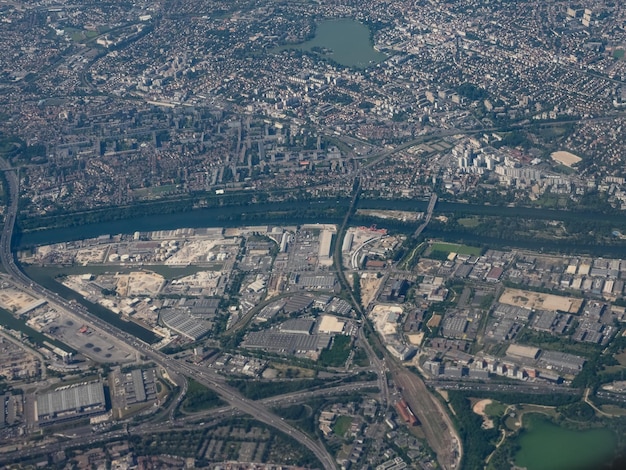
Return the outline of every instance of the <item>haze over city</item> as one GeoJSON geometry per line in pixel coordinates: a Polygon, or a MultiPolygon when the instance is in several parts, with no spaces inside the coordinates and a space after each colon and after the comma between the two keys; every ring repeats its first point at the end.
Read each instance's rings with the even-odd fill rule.
{"type": "Polygon", "coordinates": [[[626,165],[626,8],[615,0],[421,1],[294,0],[0,1],[0,178],[2,209],[0,292],[0,465],[7,468],[416,469],[510,469],[619,468],[626,444],[626,165]]]}

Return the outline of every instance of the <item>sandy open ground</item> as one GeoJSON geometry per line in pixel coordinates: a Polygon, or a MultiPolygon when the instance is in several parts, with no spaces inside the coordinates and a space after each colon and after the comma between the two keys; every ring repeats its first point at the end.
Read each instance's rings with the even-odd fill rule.
{"type": "Polygon", "coordinates": [[[425,333],[421,332],[420,333],[407,335],[407,337],[410,343],[414,345],[420,346],[424,338],[424,334],[425,333]]]}
{"type": "Polygon", "coordinates": [[[23,291],[12,288],[7,288],[5,289],[0,289],[0,306],[6,310],[11,311],[18,311],[29,305],[33,303],[36,299],[23,291]]]}
{"type": "Polygon", "coordinates": [[[375,276],[369,277],[361,277],[360,282],[361,287],[361,291],[362,305],[367,306],[374,300],[380,286],[383,281],[383,278],[376,278],[375,276]]]}
{"type": "Polygon", "coordinates": [[[534,292],[517,289],[506,289],[498,301],[502,303],[531,309],[537,309],[575,313],[579,310],[582,304],[583,300],[581,299],[534,292]]]}
{"type": "Polygon", "coordinates": [[[485,412],[486,406],[492,403],[492,399],[484,399],[475,403],[473,407],[473,412],[479,415],[483,418],[483,427],[486,429],[492,429],[494,426],[493,420],[489,419],[485,412]]]}
{"type": "Polygon", "coordinates": [[[566,166],[571,167],[582,160],[582,158],[569,152],[565,151],[558,151],[551,154],[551,158],[556,161],[566,166]]]}

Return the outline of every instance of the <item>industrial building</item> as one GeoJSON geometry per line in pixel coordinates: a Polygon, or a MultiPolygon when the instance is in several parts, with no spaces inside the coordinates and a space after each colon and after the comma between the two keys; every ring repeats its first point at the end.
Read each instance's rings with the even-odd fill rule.
{"type": "Polygon", "coordinates": [[[285,333],[274,330],[250,332],[242,344],[242,347],[252,349],[262,349],[268,351],[282,354],[301,355],[308,355],[312,353],[318,352],[329,347],[332,336],[327,334],[316,335],[312,335],[297,333],[285,333]]]}
{"type": "Polygon", "coordinates": [[[535,347],[527,346],[516,344],[511,344],[508,348],[506,352],[506,356],[513,358],[533,360],[537,359],[541,351],[540,349],[535,347]]]}
{"type": "Polygon", "coordinates": [[[331,249],[332,239],[334,235],[333,231],[327,230],[323,230],[320,235],[319,248],[319,264],[323,266],[328,266],[332,265],[332,258],[331,249]]]}
{"type": "Polygon", "coordinates": [[[568,373],[577,373],[581,370],[587,360],[583,357],[559,351],[544,351],[539,359],[539,363],[544,367],[548,369],[554,369],[568,373]]]}
{"type": "Polygon", "coordinates": [[[304,289],[327,290],[333,290],[336,280],[336,279],[334,274],[313,274],[309,275],[300,275],[297,282],[298,286],[304,289]]]}
{"type": "Polygon", "coordinates": [[[57,423],[68,420],[85,417],[106,411],[106,405],[103,385],[100,381],[91,383],[85,383],[64,387],[38,396],[36,403],[36,415],[40,426],[57,423]]]}
{"type": "Polygon", "coordinates": [[[469,323],[467,317],[462,316],[446,316],[443,322],[443,328],[442,335],[445,337],[454,337],[463,338],[467,329],[469,323]]]}
{"type": "Polygon", "coordinates": [[[342,246],[342,253],[349,253],[352,247],[353,242],[354,238],[354,233],[349,231],[350,232],[347,232],[344,238],[342,246]]]}
{"type": "Polygon", "coordinates": [[[405,422],[412,426],[419,424],[419,421],[410,408],[404,399],[402,399],[396,403],[395,406],[399,414],[405,422]]]}
{"type": "Polygon", "coordinates": [[[311,334],[311,331],[316,321],[312,319],[290,319],[283,322],[280,326],[280,331],[284,333],[302,334],[309,335],[311,334]]]}
{"type": "Polygon", "coordinates": [[[291,315],[302,312],[309,308],[313,304],[313,300],[311,297],[304,295],[295,295],[290,297],[288,301],[284,304],[284,311],[286,315],[291,315]]]}
{"type": "Polygon", "coordinates": [[[183,336],[193,341],[195,341],[206,335],[211,329],[211,323],[195,317],[179,310],[173,309],[164,309],[160,316],[161,320],[166,327],[183,336]]]}

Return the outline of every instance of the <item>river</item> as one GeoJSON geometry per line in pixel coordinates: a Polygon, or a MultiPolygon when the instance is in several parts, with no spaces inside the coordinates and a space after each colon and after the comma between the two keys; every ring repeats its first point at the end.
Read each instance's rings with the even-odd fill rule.
{"type": "Polygon", "coordinates": [[[180,228],[227,227],[270,224],[277,225],[296,225],[313,222],[326,223],[340,223],[349,204],[349,199],[324,200],[272,203],[264,203],[240,206],[226,206],[175,213],[146,216],[129,219],[116,220],[85,225],[42,230],[20,234],[15,241],[20,248],[36,245],[49,244],[96,237],[105,234],[131,234],[137,231],[143,232],[147,231],[170,230],[180,228]],[[323,215],[332,213],[330,209],[342,211],[339,215],[323,215]]]}
{"type": "MultiPolygon", "coordinates": [[[[172,214],[157,215],[105,222],[81,226],[43,230],[23,234],[15,240],[19,248],[23,248],[35,245],[46,244],[96,237],[103,234],[131,234],[137,231],[169,230],[178,228],[227,227],[250,225],[299,225],[305,223],[325,223],[340,224],[349,205],[349,199],[289,202],[210,208],[172,214]]],[[[577,244],[561,240],[537,242],[531,239],[502,240],[459,231],[442,232],[426,227],[425,236],[452,242],[462,242],[480,246],[487,245],[495,248],[509,247],[551,252],[582,253],[608,257],[626,258],[626,241],[616,240],[613,245],[577,244]]],[[[618,227],[626,224],[626,217],[608,216],[593,212],[574,212],[539,209],[438,202],[433,215],[456,213],[490,216],[551,220],[604,221],[609,220],[618,227]]],[[[377,200],[361,199],[358,204],[359,208],[367,209],[425,211],[429,201],[413,200],[377,200]]],[[[413,233],[418,224],[403,223],[398,221],[367,218],[354,218],[355,225],[375,223],[384,228],[389,228],[409,234],[413,233]]]]}

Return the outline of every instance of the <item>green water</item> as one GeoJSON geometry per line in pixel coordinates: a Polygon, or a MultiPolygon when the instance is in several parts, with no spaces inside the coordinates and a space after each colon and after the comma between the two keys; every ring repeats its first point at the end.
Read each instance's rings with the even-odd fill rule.
{"type": "Polygon", "coordinates": [[[75,350],[55,339],[49,337],[35,330],[26,324],[22,319],[18,319],[9,312],[1,308],[0,309],[0,325],[6,328],[21,332],[30,338],[32,342],[40,346],[44,346],[45,341],[46,342],[50,343],[68,352],[74,353],[75,350]]]}
{"type": "Polygon", "coordinates": [[[323,57],[329,58],[342,65],[350,67],[364,68],[381,62],[387,58],[386,54],[376,51],[372,46],[370,40],[370,32],[368,27],[354,20],[346,19],[321,21],[317,26],[315,38],[301,44],[286,46],[276,49],[281,50],[297,48],[306,51],[319,53],[323,57]]]}
{"type": "Polygon", "coordinates": [[[328,199],[309,201],[290,201],[278,203],[264,203],[236,206],[228,206],[200,209],[191,211],[144,216],[138,215],[131,218],[92,223],[84,225],[34,231],[17,235],[14,243],[22,248],[30,246],[96,237],[103,234],[131,234],[137,231],[171,230],[180,228],[221,227],[238,227],[248,225],[298,225],[304,223],[341,223],[350,201],[345,199],[328,199]]]}
{"type": "Polygon", "coordinates": [[[60,272],[63,268],[45,268],[34,266],[25,266],[24,271],[26,275],[47,289],[57,293],[67,300],[73,300],[85,306],[89,312],[104,321],[123,331],[131,334],[145,342],[151,344],[155,343],[158,339],[157,335],[150,330],[134,322],[124,320],[123,318],[104,307],[98,304],[91,303],[76,292],[56,281],[52,276],[56,272],[60,272]]]}
{"type": "Polygon", "coordinates": [[[518,438],[518,443],[521,447],[515,458],[516,465],[532,470],[570,470],[594,468],[608,461],[614,456],[616,448],[616,436],[610,429],[599,429],[576,431],[559,427],[540,415],[528,415],[524,419],[527,430],[518,438]]]}
{"type": "MultiPolygon", "coordinates": [[[[209,208],[171,214],[148,215],[118,220],[113,220],[68,227],[47,229],[25,233],[16,236],[15,245],[21,248],[37,245],[55,243],[94,237],[104,234],[131,234],[136,231],[170,230],[185,227],[191,228],[206,227],[228,227],[250,225],[297,225],[305,223],[329,223],[340,224],[349,204],[347,199],[324,200],[310,201],[292,201],[209,208]]],[[[443,239],[448,242],[485,245],[492,247],[516,247],[533,250],[542,249],[560,252],[585,253],[607,257],[626,258],[626,244],[616,241],[611,245],[555,241],[542,241],[539,247],[535,240],[511,240],[472,234],[464,231],[442,231],[427,227],[427,237],[443,239]]],[[[532,219],[555,220],[601,221],[610,218],[616,227],[626,226],[626,216],[611,216],[590,212],[556,211],[544,209],[521,208],[440,202],[436,205],[435,214],[453,212],[459,214],[507,217],[523,217],[532,219]]],[[[358,208],[424,211],[428,203],[424,201],[386,200],[361,199],[358,208]]],[[[356,225],[377,223],[386,228],[392,228],[412,234],[418,224],[403,224],[388,220],[383,222],[357,218],[352,219],[356,225]]]]}

